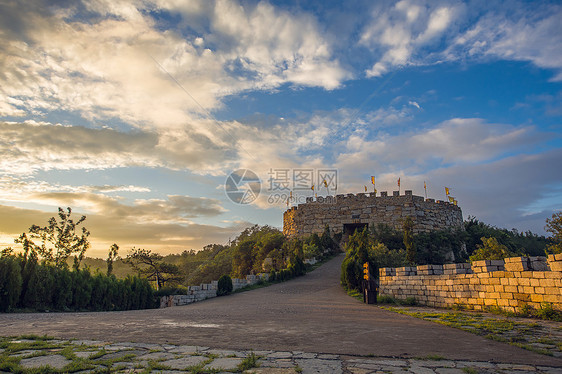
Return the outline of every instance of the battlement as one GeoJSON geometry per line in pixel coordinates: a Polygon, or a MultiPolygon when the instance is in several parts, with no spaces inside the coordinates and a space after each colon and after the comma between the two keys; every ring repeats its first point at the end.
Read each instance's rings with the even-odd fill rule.
{"type": "Polygon", "coordinates": [[[425,232],[450,228],[462,227],[463,218],[461,209],[457,206],[440,200],[428,199],[413,194],[411,190],[406,190],[402,196],[395,190],[390,197],[387,191],[382,191],[378,197],[375,193],[340,194],[335,196],[317,197],[308,197],[305,203],[292,207],[284,212],[284,219],[283,230],[286,235],[299,237],[309,235],[314,233],[321,234],[327,224],[334,233],[351,233],[357,228],[373,225],[380,223],[388,225],[398,230],[402,230],[402,220],[410,216],[414,222],[414,232],[425,232]]]}
{"type": "Polygon", "coordinates": [[[514,257],[501,260],[483,260],[470,263],[457,263],[441,265],[423,265],[415,267],[387,268],[379,268],[379,294],[402,300],[414,298],[418,304],[434,307],[452,307],[460,305],[475,310],[484,310],[488,307],[501,308],[510,312],[518,312],[527,306],[541,308],[543,303],[551,303],[557,310],[562,310],[562,253],[545,257],[514,257]]]}

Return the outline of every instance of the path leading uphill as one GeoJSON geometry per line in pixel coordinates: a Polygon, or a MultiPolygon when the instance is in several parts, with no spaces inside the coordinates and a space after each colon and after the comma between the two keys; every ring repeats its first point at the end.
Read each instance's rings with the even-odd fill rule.
{"type": "Polygon", "coordinates": [[[452,328],[383,310],[373,305],[365,305],[346,295],[339,283],[340,266],[344,256],[339,256],[312,272],[291,281],[252,291],[216,298],[185,306],[162,309],[120,312],[11,314],[0,315],[0,335],[45,334],[59,338],[90,339],[117,342],[162,343],[212,347],[217,349],[248,350],[297,351],[344,355],[367,355],[408,358],[438,356],[454,360],[485,361],[562,367],[562,359],[541,355],[452,328]]]}

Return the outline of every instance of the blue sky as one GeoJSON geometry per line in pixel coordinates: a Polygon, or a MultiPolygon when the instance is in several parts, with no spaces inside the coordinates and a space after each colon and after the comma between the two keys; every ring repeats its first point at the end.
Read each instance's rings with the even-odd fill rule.
{"type": "MultiPolygon", "coordinates": [[[[119,1],[94,0],[64,3],[52,1],[3,2],[0,7],[0,246],[13,245],[13,239],[33,224],[44,224],[60,205],[86,215],[92,241],[91,255],[103,257],[112,243],[120,244],[123,254],[133,246],[169,253],[227,241],[251,223],[281,227],[285,203],[275,198],[289,191],[269,191],[269,172],[294,169],[338,170],[337,193],[361,193],[375,174],[378,191],[396,191],[398,177],[402,188],[423,196],[423,182],[427,182],[429,198],[445,199],[444,186],[450,187],[466,218],[470,215],[497,226],[544,234],[545,219],[562,208],[562,36],[562,7],[558,2],[432,1],[187,1],[165,0],[119,1]],[[235,204],[225,193],[226,176],[238,169],[252,169],[261,179],[261,194],[250,204],[235,204]]],[[[294,191],[294,197],[312,196],[313,190],[294,191]]],[[[320,196],[329,193],[316,182],[316,191],[320,196]]]]}

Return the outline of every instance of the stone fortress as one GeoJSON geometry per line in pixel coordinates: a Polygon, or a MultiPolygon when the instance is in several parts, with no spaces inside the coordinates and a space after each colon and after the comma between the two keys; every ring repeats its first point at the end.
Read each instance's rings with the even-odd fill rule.
{"type": "Polygon", "coordinates": [[[413,195],[411,190],[406,190],[403,196],[396,190],[391,197],[384,191],[378,196],[374,193],[361,193],[312,198],[307,198],[306,203],[294,206],[284,212],[283,221],[283,233],[290,237],[303,237],[314,233],[321,235],[327,224],[334,235],[340,233],[345,237],[359,228],[368,227],[381,223],[401,231],[403,219],[410,216],[414,223],[414,233],[426,232],[445,229],[463,228],[463,220],[461,208],[456,205],[443,201],[431,199],[413,195]]]}

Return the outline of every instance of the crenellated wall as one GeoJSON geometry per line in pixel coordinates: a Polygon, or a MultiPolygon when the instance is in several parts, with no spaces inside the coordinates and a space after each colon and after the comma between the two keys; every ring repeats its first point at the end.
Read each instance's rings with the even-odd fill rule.
{"type": "Polygon", "coordinates": [[[491,307],[498,307],[507,311],[516,312],[526,305],[539,309],[542,303],[550,303],[557,309],[562,310],[562,253],[545,257],[516,257],[490,261],[476,261],[471,264],[466,263],[395,268],[379,268],[380,281],[379,294],[402,300],[413,297],[419,304],[435,307],[452,307],[456,305],[462,305],[470,309],[481,310],[491,307]]]}
{"type": "Polygon", "coordinates": [[[437,201],[413,195],[411,190],[407,190],[404,195],[399,195],[399,191],[394,191],[393,196],[388,196],[387,192],[381,192],[380,197],[373,193],[362,193],[313,198],[307,198],[307,202],[291,208],[284,212],[283,223],[283,231],[285,235],[299,237],[309,235],[314,233],[321,234],[328,224],[333,234],[343,232],[345,227],[351,228],[363,225],[374,225],[381,223],[388,225],[398,230],[402,230],[402,221],[407,217],[411,217],[414,222],[414,233],[451,228],[463,228],[462,210],[458,206],[442,201],[437,201]]]}

